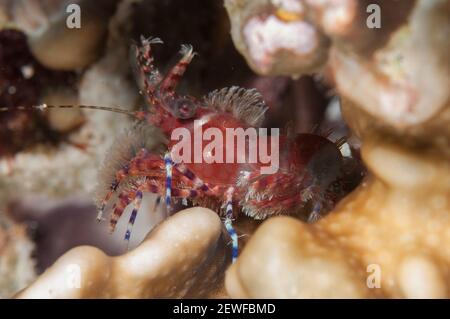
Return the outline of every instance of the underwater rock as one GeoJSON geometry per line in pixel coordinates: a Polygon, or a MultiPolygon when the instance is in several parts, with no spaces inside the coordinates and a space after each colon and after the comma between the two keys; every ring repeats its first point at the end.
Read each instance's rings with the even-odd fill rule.
{"type": "Polygon", "coordinates": [[[391,137],[380,136],[365,139],[362,149],[362,156],[372,175],[360,187],[341,202],[331,214],[314,224],[305,224],[289,217],[273,218],[265,222],[252,237],[236,263],[231,266],[226,277],[227,292],[234,298],[339,298],[383,297],[388,298],[450,298],[450,249],[447,244],[450,240],[450,160],[439,151],[431,147],[406,147],[391,137]]]}
{"type": "Polygon", "coordinates": [[[123,255],[116,257],[109,257],[98,249],[90,246],[82,246],[71,250],[64,255],[25,290],[18,294],[17,298],[178,298],[223,297],[223,274],[231,259],[227,245],[229,239],[217,214],[207,208],[191,208],[180,212],[169,218],[155,228],[141,245],[123,255]],[[75,276],[72,281],[67,279],[68,271],[75,276]]]}

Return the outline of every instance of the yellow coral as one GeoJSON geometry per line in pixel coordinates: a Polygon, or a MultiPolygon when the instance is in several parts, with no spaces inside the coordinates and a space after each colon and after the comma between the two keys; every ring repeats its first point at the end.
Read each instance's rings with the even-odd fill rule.
{"type": "Polygon", "coordinates": [[[289,217],[273,218],[264,223],[254,235],[236,263],[228,271],[226,282],[227,290],[232,297],[275,297],[318,298],[341,297],[450,298],[450,249],[447,245],[450,241],[450,161],[438,151],[429,148],[405,147],[389,138],[373,137],[363,143],[363,157],[373,174],[360,188],[343,201],[333,213],[315,224],[308,225],[289,217]],[[378,276],[380,286],[373,282],[374,276],[378,276]]]}

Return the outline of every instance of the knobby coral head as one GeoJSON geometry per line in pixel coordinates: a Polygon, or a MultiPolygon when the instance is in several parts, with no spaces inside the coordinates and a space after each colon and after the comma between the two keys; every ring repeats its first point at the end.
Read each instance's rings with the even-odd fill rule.
{"type": "Polygon", "coordinates": [[[222,229],[222,223],[215,212],[204,208],[190,208],[170,217],[154,229],[139,247],[120,256],[112,257],[106,255],[98,249],[90,246],[83,246],[72,249],[61,257],[33,283],[18,294],[16,298],[184,298],[199,298],[224,296],[223,283],[224,271],[230,261],[230,252],[227,248],[228,238],[222,229]]]}

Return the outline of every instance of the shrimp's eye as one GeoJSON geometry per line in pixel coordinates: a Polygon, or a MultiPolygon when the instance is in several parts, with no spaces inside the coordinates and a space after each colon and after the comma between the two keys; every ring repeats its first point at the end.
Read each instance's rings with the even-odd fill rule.
{"type": "Polygon", "coordinates": [[[194,102],[188,99],[182,98],[175,101],[175,106],[173,110],[174,114],[174,116],[180,119],[188,119],[194,117],[194,116],[196,112],[196,106],[194,102]]]}

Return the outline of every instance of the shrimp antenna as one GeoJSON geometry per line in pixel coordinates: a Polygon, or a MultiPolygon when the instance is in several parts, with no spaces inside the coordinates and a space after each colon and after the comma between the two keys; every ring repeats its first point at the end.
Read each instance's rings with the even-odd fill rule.
{"type": "Polygon", "coordinates": [[[136,112],[131,111],[120,108],[112,107],[99,106],[85,105],[55,105],[39,104],[41,105],[36,105],[29,107],[22,106],[12,107],[0,107],[0,112],[3,112],[19,110],[30,110],[34,109],[42,111],[46,109],[63,109],[76,108],[83,109],[100,110],[107,111],[124,114],[137,118],[139,118],[136,112]]]}

